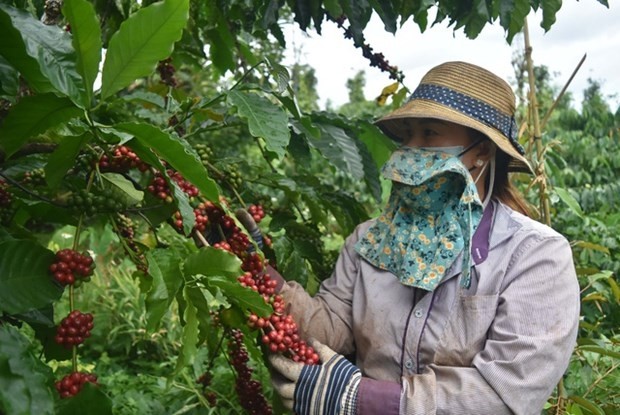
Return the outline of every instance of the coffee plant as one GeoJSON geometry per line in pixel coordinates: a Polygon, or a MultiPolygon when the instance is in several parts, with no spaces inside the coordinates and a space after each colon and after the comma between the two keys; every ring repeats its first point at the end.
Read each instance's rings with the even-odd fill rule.
{"type": "MultiPolygon", "coordinates": [[[[430,6],[438,8],[437,22],[447,18],[474,38],[488,21],[498,20],[512,38],[530,7],[543,7],[543,26],[550,28],[559,5],[552,2],[523,2],[488,13],[476,8],[466,10],[455,0],[416,3],[327,1],[200,2],[187,0],[138,1],[64,0],[1,0],[0,9],[0,199],[0,414],[144,413],[237,413],[266,414],[283,412],[271,391],[263,359],[267,353],[281,353],[295,361],[316,365],[318,359],[275,289],[274,270],[312,291],[330,274],[342,239],[379,209],[383,194],[378,169],[395,146],[367,118],[353,119],[325,112],[302,113],[287,69],[278,63],[285,43],[281,19],[292,18],[304,31],[311,26],[319,32],[323,23],[340,25],[371,62],[403,83],[402,74],[364,41],[363,31],[374,9],[390,31],[395,31],[397,18],[412,19],[424,30],[430,6]],[[139,385],[162,396],[162,402],[137,397],[139,392],[118,385],[139,385]],[[119,357],[131,375],[113,366],[119,357]],[[159,383],[150,378],[149,370],[160,374],[159,383]],[[223,392],[222,382],[227,382],[233,394],[223,392]]],[[[407,89],[394,90],[392,107],[400,105],[407,89]]]]}

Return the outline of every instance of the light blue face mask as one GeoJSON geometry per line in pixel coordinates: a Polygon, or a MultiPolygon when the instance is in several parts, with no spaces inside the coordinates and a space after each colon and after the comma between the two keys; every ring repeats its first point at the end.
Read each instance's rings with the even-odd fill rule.
{"type": "Polygon", "coordinates": [[[382,170],[383,176],[393,182],[389,201],[383,212],[355,245],[356,251],[374,266],[391,272],[397,276],[402,284],[433,291],[442,280],[458,256],[463,252],[462,285],[466,287],[470,285],[469,269],[471,262],[470,246],[472,237],[482,217],[482,203],[479,198],[475,183],[468,170],[458,157],[472,146],[457,152],[449,147],[444,147],[439,151],[404,146],[395,151],[382,170]]]}

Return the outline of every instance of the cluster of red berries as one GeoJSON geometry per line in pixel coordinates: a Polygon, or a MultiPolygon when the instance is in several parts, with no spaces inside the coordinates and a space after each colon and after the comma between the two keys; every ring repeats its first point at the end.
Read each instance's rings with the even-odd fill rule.
{"type": "MultiPolygon", "coordinates": [[[[170,204],[173,200],[170,188],[168,184],[161,173],[157,172],[153,178],[147,189],[150,192],[156,197],[170,204]]],[[[184,192],[190,197],[194,197],[198,196],[199,192],[198,188],[193,185],[189,182],[185,180],[181,174],[168,168],[167,172],[171,179],[175,181],[184,192]]]]}
{"type": "Polygon", "coordinates": [[[78,372],[73,372],[54,384],[61,398],[68,398],[76,395],[82,388],[85,383],[89,382],[97,385],[97,378],[95,375],[86,373],[78,372]]]}
{"type": "Polygon", "coordinates": [[[122,145],[113,149],[112,156],[102,155],[99,161],[99,166],[101,170],[110,171],[125,172],[132,168],[136,168],[143,173],[149,169],[149,165],[143,162],[130,147],[122,145]]]}
{"type": "Polygon", "coordinates": [[[56,281],[63,285],[71,285],[85,281],[89,281],[95,267],[93,260],[88,254],[81,254],[76,251],[69,249],[64,249],[57,252],[55,257],[55,261],[49,266],[49,270],[53,275],[56,281]]]}
{"type": "Polygon", "coordinates": [[[10,205],[12,201],[12,197],[10,192],[7,190],[8,186],[4,180],[0,179],[0,207],[6,207],[10,205]]]}
{"type": "Polygon", "coordinates": [[[248,354],[243,342],[243,333],[235,328],[230,334],[230,339],[228,345],[229,354],[231,363],[237,373],[236,382],[236,391],[240,401],[242,408],[246,410],[248,414],[255,415],[272,415],[272,409],[268,404],[263,394],[262,385],[251,377],[253,370],[247,364],[249,360],[248,354]]]}
{"type": "MultiPolygon", "coordinates": [[[[223,239],[213,244],[213,247],[225,250],[233,253],[240,257],[244,255],[250,245],[249,238],[236,224],[233,218],[225,214],[224,210],[210,201],[206,201],[199,204],[194,210],[196,221],[195,229],[204,232],[208,230],[217,234],[221,232],[223,239]]],[[[173,218],[173,224],[176,229],[182,230],[183,224],[182,217],[178,211],[173,218]]]]}
{"type": "MultiPolygon", "coordinates": [[[[207,203],[200,203],[194,210],[195,220],[195,224],[194,229],[202,233],[206,230],[209,223],[209,219],[207,207],[207,203]]],[[[174,215],[173,220],[173,224],[175,228],[179,231],[183,231],[183,222],[181,213],[178,210],[174,215]]]]}
{"type": "Polygon", "coordinates": [[[68,316],[63,319],[57,329],[57,333],[55,337],[55,342],[68,348],[70,348],[83,343],[86,338],[90,337],[92,328],[94,327],[93,318],[92,314],[88,313],[82,313],[77,310],[72,310],[68,316]]]}
{"type": "Polygon", "coordinates": [[[261,222],[261,220],[265,217],[265,213],[262,206],[260,205],[255,205],[253,204],[248,207],[248,213],[252,216],[254,220],[257,224],[261,222]]]}
{"type": "Polygon", "coordinates": [[[169,186],[164,178],[161,173],[157,172],[146,189],[156,197],[168,203],[173,203],[173,198],[171,195],[169,186]]]}
{"type": "Polygon", "coordinates": [[[213,244],[213,248],[224,250],[232,253],[232,249],[230,245],[225,241],[221,241],[213,244]]]}
{"type": "Polygon", "coordinates": [[[277,281],[264,272],[264,265],[258,254],[252,253],[245,258],[241,266],[245,273],[237,279],[242,285],[260,293],[267,303],[271,304],[274,310],[273,314],[267,318],[260,317],[252,312],[248,319],[248,325],[252,328],[260,329],[263,333],[262,342],[272,353],[283,353],[295,361],[310,365],[319,364],[319,357],[312,347],[300,338],[298,327],[291,315],[285,314],[285,302],[281,295],[274,295],[277,281]]]}

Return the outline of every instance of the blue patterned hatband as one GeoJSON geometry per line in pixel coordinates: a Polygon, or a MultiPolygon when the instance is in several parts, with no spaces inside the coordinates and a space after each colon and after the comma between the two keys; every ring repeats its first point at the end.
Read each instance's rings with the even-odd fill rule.
{"type": "Polygon", "coordinates": [[[503,135],[507,137],[511,143],[521,155],[525,154],[523,147],[517,142],[517,126],[514,117],[510,117],[502,113],[495,108],[482,101],[462,93],[453,90],[447,87],[430,84],[420,84],[409,98],[408,102],[414,99],[420,99],[431,100],[451,108],[500,131],[503,135]]]}

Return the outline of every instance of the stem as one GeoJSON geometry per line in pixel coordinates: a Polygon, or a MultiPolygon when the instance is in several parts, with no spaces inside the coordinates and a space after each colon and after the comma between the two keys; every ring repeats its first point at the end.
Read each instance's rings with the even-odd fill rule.
{"type": "Polygon", "coordinates": [[[207,370],[210,370],[213,366],[216,358],[222,348],[223,341],[225,337],[225,331],[222,331],[222,334],[218,343],[218,344],[213,352],[212,350],[212,354],[209,360],[209,362],[207,366],[207,370]]]}
{"type": "Polygon", "coordinates": [[[545,115],[541,123],[541,129],[545,130],[544,129],[547,122],[551,114],[563,96],[574,77],[584,62],[586,58],[587,54],[584,54],[582,58],[576,67],[566,83],[553,103],[545,115]]]}
{"type": "Polygon", "coordinates": [[[157,246],[161,246],[161,244],[157,234],[156,228],[148,218],[143,214],[141,210],[138,210],[137,213],[147,224],[153,233],[155,238],[156,244],[157,246]]]}
{"type": "Polygon", "coordinates": [[[266,155],[266,151],[265,150],[261,144],[259,139],[257,137],[256,141],[259,148],[261,152],[263,157],[269,166],[271,170],[273,173],[277,173],[277,171],[275,167],[273,166],[269,160],[266,155]]]}
{"type": "MultiPolygon", "coordinates": [[[[73,241],[72,248],[75,251],[77,251],[81,230],[83,223],[84,217],[84,213],[80,214],[73,241]]],[[[73,344],[72,349],[72,371],[75,372],[77,371],[77,346],[73,344]]],[[[69,293],[70,311],[74,311],[74,295],[75,291],[73,283],[69,288],[69,293]]],[[[95,175],[93,170],[90,175],[87,183],[86,190],[88,191],[92,186],[94,179],[95,175]]]]}
{"type": "Polygon", "coordinates": [[[237,200],[239,201],[242,206],[246,206],[245,202],[244,201],[238,192],[236,188],[236,187],[229,183],[230,187],[234,194],[237,200]]]}
{"type": "MultiPolygon", "coordinates": [[[[229,92],[233,90],[257,67],[261,64],[265,62],[261,60],[250,68],[246,73],[242,75],[238,81],[229,89],[229,92]]],[[[221,93],[214,98],[204,104],[200,106],[200,108],[204,108],[209,106],[225,97],[226,95],[225,93],[221,93]]]]}
{"type": "Polygon", "coordinates": [[[529,96],[533,127],[534,131],[534,136],[533,136],[537,154],[537,164],[535,170],[537,177],[540,177],[540,186],[539,197],[541,209],[541,221],[547,225],[551,225],[549,200],[547,196],[547,183],[545,174],[544,151],[542,141],[542,137],[538,111],[539,108],[536,96],[536,90],[533,61],[531,56],[532,52],[532,47],[530,43],[528,24],[525,18],[524,25],[525,54],[528,71],[528,79],[530,90],[529,96]]]}
{"type": "MultiPolygon", "coordinates": [[[[202,406],[207,407],[208,407],[208,403],[203,395],[194,387],[190,389],[195,393],[202,406]]],[[[194,385],[193,381],[186,372],[182,372],[182,375],[184,379],[187,383],[189,385],[194,385]]]]}
{"type": "Polygon", "coordinates": [[[220,170],[211,163],[207,161],[203,162],[205,163],[207,168],[213,170],[214,173],[219,176],[219,178],[225,181],[231,189],[237,199],[241,204],[243,206],[245,206],[245,203],[235,187],[231,182],[226,179],[226,175],[220,170]]]}
{"type": "Polygon", "coordinates": [[[603,374],[603,375],[596,379],[588,389],[582,396],[584,399],[590,393],[591,393],[594,388],[606,377],[615,371],[620,365],[620,363],[616,363],[618,364],[611,365],[613,366],[603,374]]]}
{"type": "Polygon", "coordinates": [[[560,379],[560,380],[557,387],[558,391],[558,401],[557,405],[556,414],[563,414],[565,409],[567,398],[566,390],[565,390],[564,386],[563,379],[560,379]]]}
{"type": "Polygon", "coordinates": [[[2,172],[0,172],[0,177],[2,177],[5,181],[21,190],[34,198],[45,202],[58,207],[65,207],[60,204],[55,202],[28,189],[12,178],[7,176],[2,172]]]}
{"type": "Polygon", "coordinates": [[[196,237],[202,244],[205,247],[211,246],[210,245],[206,239],[204,237],[201,232],[195,229],[193,233],[196,237]]]}
{"type": "Polygon", "coordinates": [[[244,81],[247,76],[256,68],[260,65],[264,63],[264,62],[265,61],[261,60],[251,67],[250,68],[247,72],[243,74],[240,78],[229,90],[230,91],[234,90],[240,83],[244,81]]]}
{"type": "Polygon", "coordinates": [[[217,224],[217,229],[219,233],[222,240],[222,241],[226,241],[226,236],[224,232],[223,231],[222,226],[221,228],[220,224],[217,224]]]}

